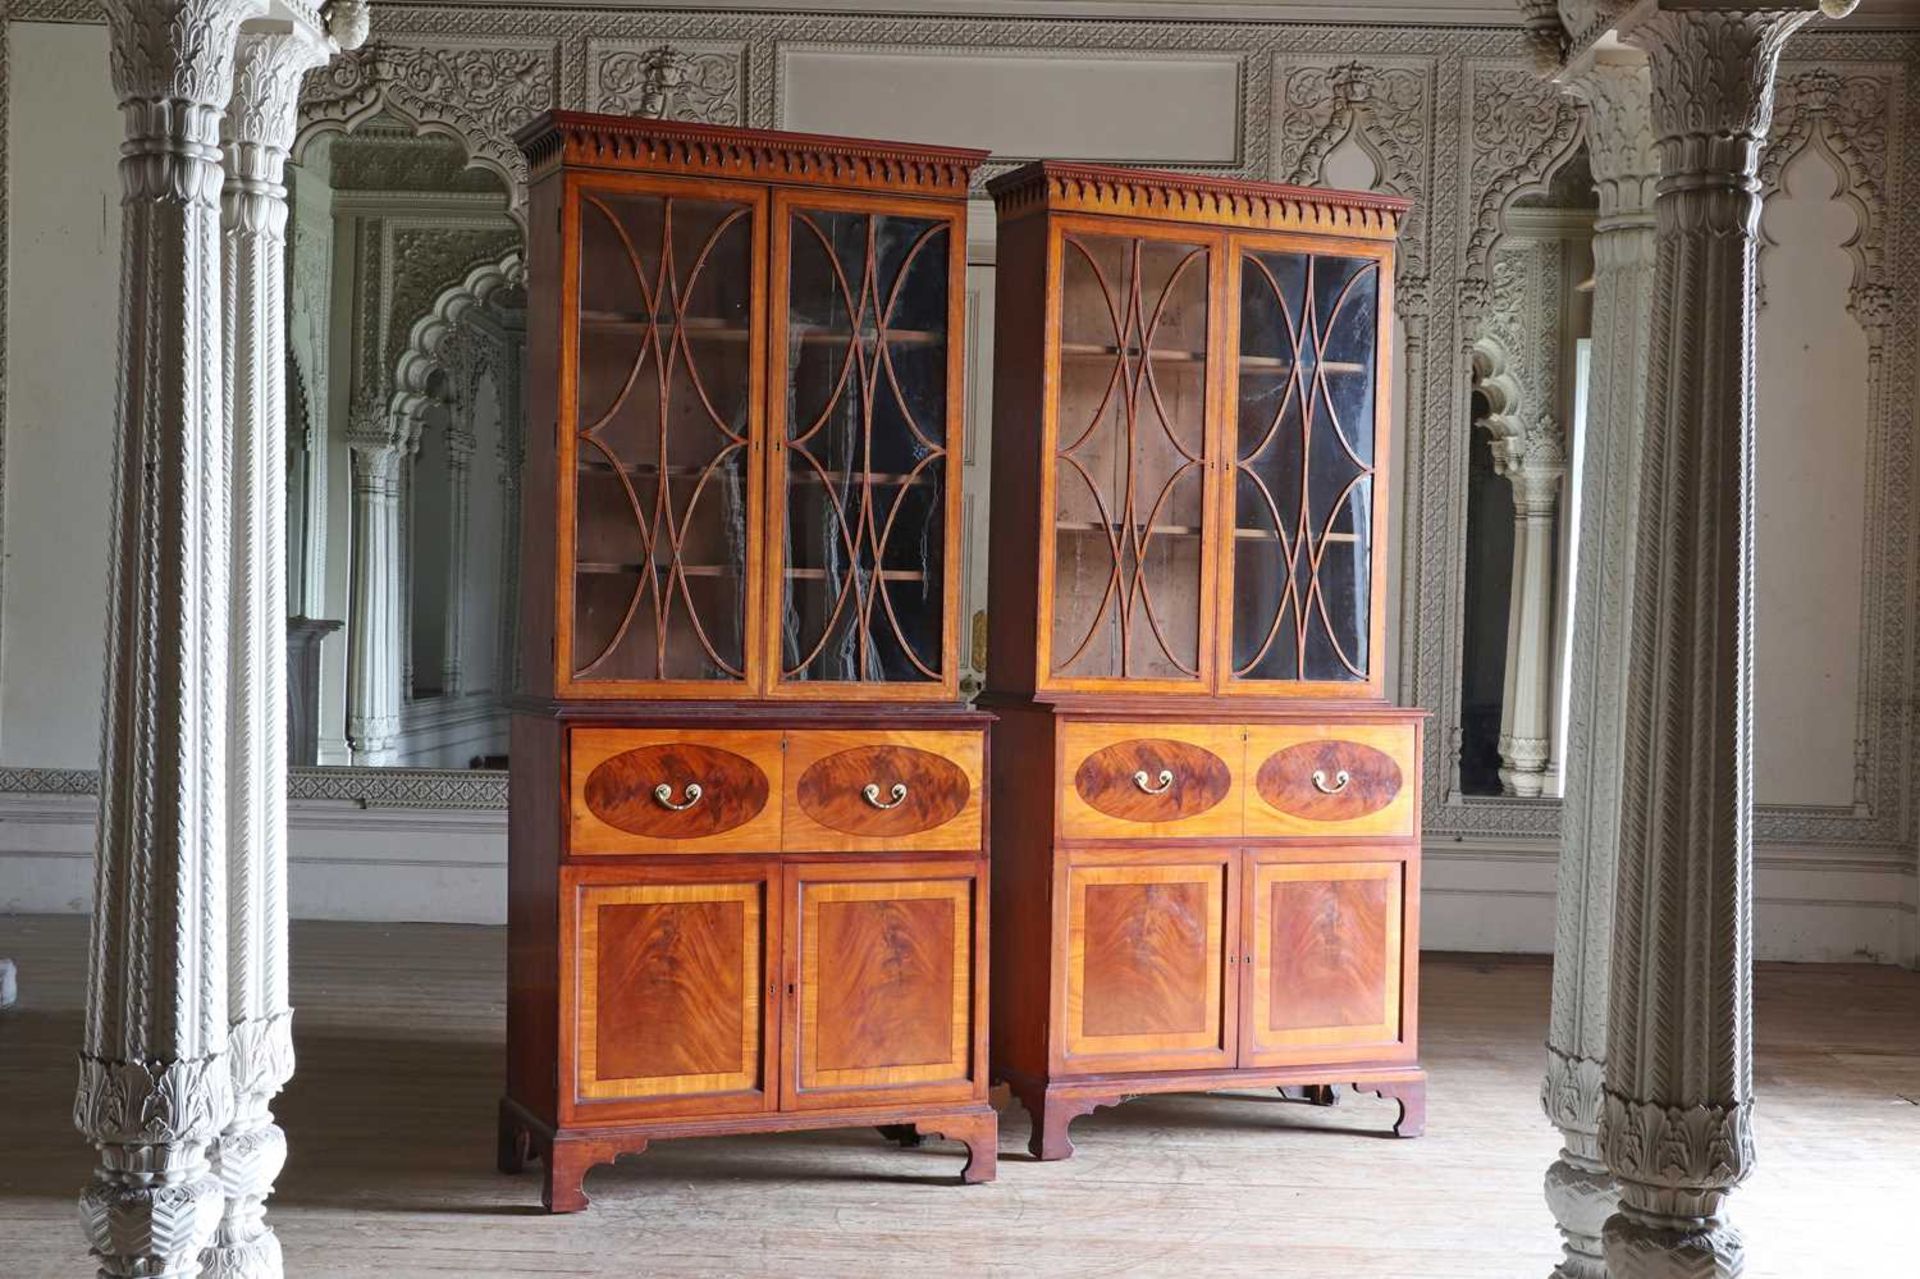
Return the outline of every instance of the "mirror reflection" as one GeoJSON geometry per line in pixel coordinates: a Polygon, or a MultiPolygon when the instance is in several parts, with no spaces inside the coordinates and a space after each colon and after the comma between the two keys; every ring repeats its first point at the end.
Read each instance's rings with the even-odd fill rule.
{"type": "Polygon", "coordinates": [[[1471,351],[1471,441],[1468,466],[1460,721],[1456,760],[1456,790],[1465,796],[1556,797],[1560,795],[1569,627],[1573,603],[1578,455],[1584,434],[1585,388],[1591,321],[1592,237],[1596,203],[1584,144],[1561,166],[1545,190],[1522,197],[1505,214],[1504,234],[1493,256],[1491,298],[1471,351]]]}
{"type": "Polygon", "coordinates": [[[288,524],[290,743],[292,763],[462,768],[503,766],[515,654],[518,481],[525,446],[520,393],[525,329],[523,246],[500,175],[469,166],[461,144],[379,115],[346,132],[309,139],[289,168],[288,524]]]}

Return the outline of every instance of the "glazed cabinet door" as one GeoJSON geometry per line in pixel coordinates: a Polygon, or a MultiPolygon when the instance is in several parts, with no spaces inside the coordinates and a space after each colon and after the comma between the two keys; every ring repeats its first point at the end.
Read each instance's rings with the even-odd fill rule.
{"type": "Polygon", "coordinates": [[[658,178],[595,178],[571,181],[565,212],[577,231],[568,237],[562,347],[570,353],[561,382],[559,632],[555,647],[557,690],[566,696],[739,697],[759,679],[753,632],[759,550],[762,317],[756,286],[764,259],[764,192],[761,188],[658,178]]]}
{"type": "Polygon", "coordinates": [[[978,864],[968,861],[873,864],[822,863],[788,867],[787,1002],[783,1109],[806,1109],[964,1099],[984,1094],[985,984],[975,980],[976,956],[985,953],[985,911],[978,864]]]}
{"type": "Polygon", "coordinates": [[[773,692],[792,697],[859,697],[859,686],[885,684],[884,696],[949,700],[956,695],[961,513],[954,443],[963,433],[965,276],[963,215],[953,209],[899,199],[785,192],[775,197],[773,231],[772,559],[767,646],[777,664],[773,692]]]}
{"type": "Polygon", "coordinates": [[[1057,994],[1065,1032],[1056,1052],[1060,1073],[1219,1068],[1234,1065],[1238,919],[1234,853],[1205,850],[1190,854],[1077,854],[1064,869],[1065,891],[1058,896],[1056,925],[1067,937],[1064,979],[1057,994]]]}
{"type": "Polygon", "coordinates": [[[776,1052],[778,990],[769,974],[770,957],[778,954],[778,867],[769,861],[722,869],[679,869],[587,873],[575,881],[572,962],[573,1024],[574,1112],[600,1116],[753,1112],[773,1109],[777,1098],[767,1069],[776,1052]]]}
{"type": "Polygon", "coordinates": [[[1416,938],[1408,922],[1413,870],[1405,849],[1387,847],[1247,852],[1244,868],[1243,1023],[1240,1060],[1242,1066],[1282,1065],[1303,1062],[1411,1059],[1413,1044],[1411,1017],[1416,938]]]}
{"type": "Polygon", "coordinates": [[[1218,238],[1196,230],[1061,218],[1050,247],[1056,279],[1049,325],[1049,371],[1053,388],[1045,425],[1050,446],[1043,492],[1041,668],[1043,688],[1203,692],[1211,681],[1213,613],[1208,585],[1215,572],[1211,517],[1216,338],[1222,257],[1218,238]]]}
{"type": "Polygon", "coordinates": [[[1220,598],[1224,691],[1259,695],[1342,696],[1380,692],[1385,576],[1380,554],[1386,528],[1380,483],[1390,422],[1384,356],[1390,337],[1390,267],[1377,244],[1315,252],[1286,237],[1234,237],[1230,286],[1238,303],[1226,434],[1231,444],[1221,543],[1229,548],[1220,598]]]}

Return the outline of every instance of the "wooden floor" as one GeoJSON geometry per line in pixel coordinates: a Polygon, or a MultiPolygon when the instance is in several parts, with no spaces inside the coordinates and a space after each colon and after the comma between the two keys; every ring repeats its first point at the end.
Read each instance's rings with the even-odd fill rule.
{"type": "MultiPolygon", "coordinates": [[[[484,928],[303,924],[293,931],[298,1074],[278,1106],[293,1152],[272,1208],[292,1276],[543,1275],[1286,1276],[1290,1279],[1543,1278],[1558,1247],[1539,1189],[1556,1142],[1536,1103],[1549,984],[1544,962],[1430,957],[1423,982],[1426,1060],[1432,1072],[1429,1135],[1407,1142],[1379,1136],[1392,1110],[1370,1097],[1322,1111],[1260,1095],[1145,1099],[1078,1121],[1076,1159],[1046,1166],[1026,1160],[1027,1121],[1016,1106],[1005,1117],[999,1182],[962,1189],[958,1146],[895,1149],[870,1130],[668,1143],[588,1178],[595,1205],[579,1217],[542,1216],[534,1175],[508,1178],[493,1171],[494,1111],[502,1068],[504,933],[484,928]]],[[[1773,966],[1759,974],[1759,1171],[1735,1199],[1755,1277],[1879,1279],[1916,1274],[1909,1240],[1920,1193],[1920,975],[1891,969],[1773,966]]],[[[87,1274],[73,1207],[91,1157],[69,1124],[83,974],[83,920],[0,917],[0,953],[19,960],[22,1006],[0,1017],[0,1272],[14,1279],[87,1274]]]]}

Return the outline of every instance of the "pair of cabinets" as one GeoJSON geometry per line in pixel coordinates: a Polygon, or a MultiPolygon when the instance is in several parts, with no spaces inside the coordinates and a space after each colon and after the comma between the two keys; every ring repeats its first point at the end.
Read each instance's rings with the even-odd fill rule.
{"type": "Polygon", "coordinates": [[[724,864],[574,869],[566,877],[576,935],[561,983],[578,1004],[561,1024],[573,1028],[572,1087],[563,1092],[562,1121],[601,1123],[690,1115],[715,1116],[957,1102],[984,1096],[984,988],[972,979],[987,927],[979,865],[972,858],[868,862],[726,858],[724,864]]]}
{"type": "Polygon", "coordinates": [[[1417,897],[1418,864],[1401,845],[1362,845],[1182,850],[1168,847],[1073,853],[1063,858],[1055,927],[1065,943],[1054,1076],[1130,1072],[1201,1071],[1413,1058],[1414,936],[1404,925],[1406,903],[1417,897]]]}

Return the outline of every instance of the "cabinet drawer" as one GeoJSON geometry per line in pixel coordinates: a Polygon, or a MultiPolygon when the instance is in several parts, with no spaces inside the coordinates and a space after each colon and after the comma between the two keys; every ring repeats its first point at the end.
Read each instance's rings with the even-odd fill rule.
{"type": "Polygon", "coordinates": [[[580,728],[571,733],[569,762],[571,853],[580,854],[769,851],[778,849],[782,734],[777,731],[740,731],[580,728]]]}
{"type": "Polygon", "coordinates": [[[1061,731],[1060,831],[1065,838],[1108,838],[1230,836],[1240,833],[1242,818],[1239,775],[1243,762],[1243,732],[1238,726],[1209,724],[1119,723],[1069,722],[1061,731]]]}
{"type": "Polygon", "coordinates": [[[1415,830],[1415,727],[1408,724],[1259,725],[1249,730],[1246,755],[1245,830],[1250,835],[1295,836],[1410,836],[1415,830]]]}
{"type": "Polygon", "coordinates": [[[801,851],[885,850],[971,850],[980,847],[984,736],[979,730],[884,733],[880,731],[797,731],[789,735],[782,809],[784,848],[801,851]]]}

